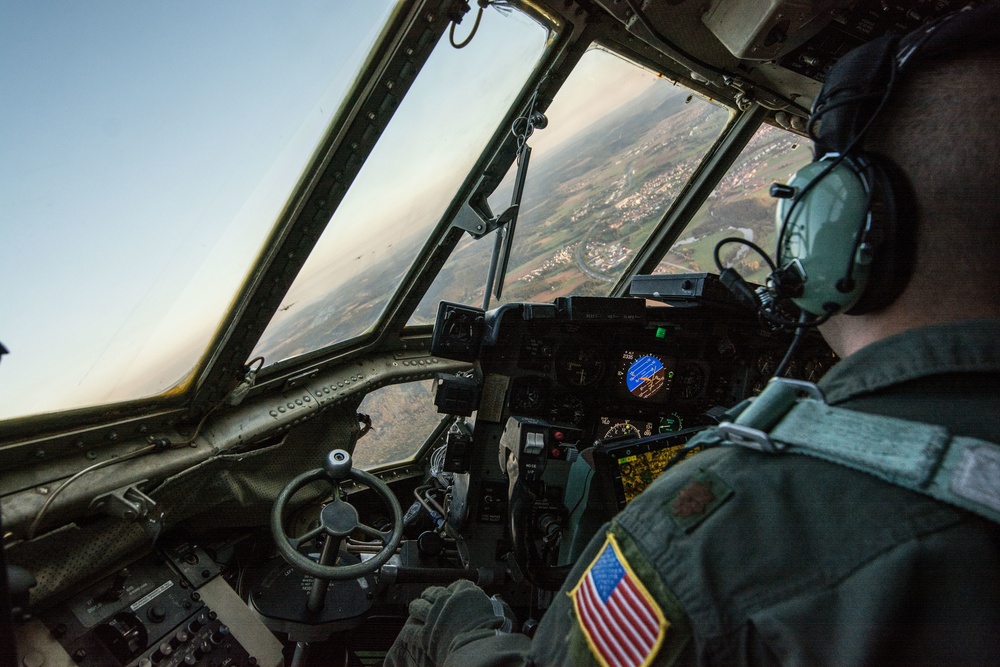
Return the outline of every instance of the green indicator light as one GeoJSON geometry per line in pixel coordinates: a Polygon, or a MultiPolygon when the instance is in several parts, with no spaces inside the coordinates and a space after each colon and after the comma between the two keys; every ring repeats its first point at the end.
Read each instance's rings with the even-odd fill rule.
{"type": "Polygon", "coordinates": [[[666,328],[662,327],[657,327],[656,334],[655,332],[655,337],[659,339],[664,339],[666,336],[667,332],[666,328]]]}

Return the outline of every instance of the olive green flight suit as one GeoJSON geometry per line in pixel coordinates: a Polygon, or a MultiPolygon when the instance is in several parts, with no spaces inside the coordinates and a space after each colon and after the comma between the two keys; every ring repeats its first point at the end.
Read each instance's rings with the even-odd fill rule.
{"type": "MultiPolygon", "coordinates": [[[[646,664],[927,665],[1000,664],[1000,524],[841,466],[802,455],[773,455],[730,446],[706,451],[669,470],[596,536],[543,619],[534,640],[502,631],[497,614],[476,626],[474,607],[442,592],[426,625],[412,618],[387,664],[404,664],[403,648],[423,647],[419,664],[476,665],[563,665],[616,664],[598,659],[583,632],[569,594],[605,544],[606,533],[613,534],[625,561],[668,621],[662,639],[646,664]],[[448,618],[463,618],[462,636],[447,631],[448,618]]],[[[1000,320],[982,320],[910,331],[870,345],[838,364],[820,383],[830,405],[945,426],[952,433],[1000,443],[1000,320]]],[[[465,588],[467,600],[479,592],[465,588]]]]}

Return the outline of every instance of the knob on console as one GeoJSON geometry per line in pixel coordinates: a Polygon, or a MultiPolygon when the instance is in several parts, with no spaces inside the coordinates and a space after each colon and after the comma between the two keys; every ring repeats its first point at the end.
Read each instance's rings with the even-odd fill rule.
{"type": "Polygon", "coordinates": [[[210,639],[212,643],[217,645],[221,643],[229,633],[229,629],[226,625],[221,625],[216,631],[212,633],[210,639]]]}
{"type": "Polygon", "coordinates": [[[420,553],[427,556],[436,556],[440,555],[446,546],[443,539],[435,531],[425,531],[419,535],[417,542],[420,553]]]}

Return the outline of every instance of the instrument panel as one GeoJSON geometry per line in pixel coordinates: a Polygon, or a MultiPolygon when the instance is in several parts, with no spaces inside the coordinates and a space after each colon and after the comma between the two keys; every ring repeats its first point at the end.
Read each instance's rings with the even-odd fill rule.
{"type": "MultiPolygon", "coordinates": [[[[607,315],[603,319],[574,317],[581,308],[574,300],[587,299],[592,304],[598,298],[568,297],[546,306],[535,304],[508,304],[485,315],[485,335],[477,357],[484,375],[506,379],[504,415],[535,418],[584,430],[590,442],[643,437],[716,423],[712,415],[759,391],[773,373],[792,338],[789,333],[772,331],[750,312],[708,302],[697,307],[652,306],[639,299],[600,299],[599,310],[607,315]],[[614,309],[621,309],[622,317],[614,317],[614,309]]],[[[818,335],[809,335],[799,352],[795,369],[807,370],[814,380],[836,359],[818,335]]]]}

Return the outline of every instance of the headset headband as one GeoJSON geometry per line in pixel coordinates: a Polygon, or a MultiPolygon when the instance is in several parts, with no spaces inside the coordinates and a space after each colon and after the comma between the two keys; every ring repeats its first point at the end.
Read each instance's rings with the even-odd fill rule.
{"type": "Polygon", "coordinates": [[[965,51],[982,46],[997,46],[1000,35],[1000,3],[990,3],[974,7],[969,6],[922,27],[903,37],[890,33],[853,50],[837,61],[828,74],[824,85],[814,104],[809,124],[815,143],[815,159],[830,153],[842,153],[856,142],[886,97],[897,77],[912,67],[913,62],[926,60],[960,50],[965,51]]]}

